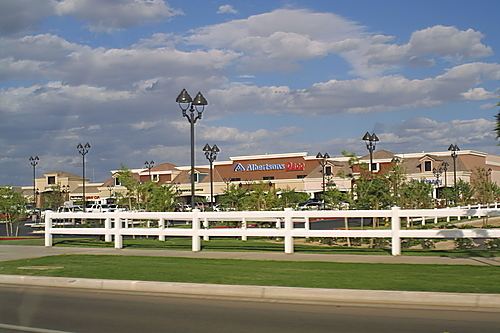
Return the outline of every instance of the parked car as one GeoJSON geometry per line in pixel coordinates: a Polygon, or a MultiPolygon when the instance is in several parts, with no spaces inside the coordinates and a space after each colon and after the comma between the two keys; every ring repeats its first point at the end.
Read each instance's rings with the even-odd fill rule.
{"type": "Polygon", "coordinates": [[[300,210],[316,210],[322,208],[323,202],[319,200],[315,199],[310,199],[300,204],[296,207],[300,210]]]}
{"type": "MultiPolygon", "coordinates": [[[[112,205],[104,204],[94,204],[90,206],[86,211],[90,213],[103,213],[107,212],[114,211],[114,207],[109,207],[112,205]]],[[[115,204],[114,206],[116,206],[115,204]]]]}

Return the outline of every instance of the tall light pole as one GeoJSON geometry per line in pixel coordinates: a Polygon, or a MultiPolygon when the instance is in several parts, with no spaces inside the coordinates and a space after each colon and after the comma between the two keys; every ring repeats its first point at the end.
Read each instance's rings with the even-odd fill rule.
{"type": "Polygon", "coordinates": [[[317,159],[319,159],[319,162],[322,168],[322,202],[323,200],[322,207],[324,210],[325,206],[325,190],[326,186],[325,177],[325,168],[328,162],[327,159],[331,158],[330,157],[328,153],[321,154],[323,153],[319,152],[318,153],[316,156],[317,159]]]}
{"type": "Polygon", "coordinates": [[[453,162],[454,182],[454,188],[455,204],[456,204],[458,197],[457,189],[456,170],[456,161],[458,154],[457,152],[460,151],[459,147],[455,144],[450,144],[449,148],[448,149],[451,153],[451,157],[453,158],[453,162]]]}
{"type": "Polygon", "coordinates": [[[371,176],[373,173],[373,152],[374,152],[376,148],[376,144],[379,140],[375,133],[370,134],[369,132],[366,132],[362,139],[363,140],[365,141],[366,145],[367,148],[370,154],[370,165],[369,167],[371,176]]]}
{"type": "Polygon", "coordinates": [[[207,143],[204,147],[203,150],[205,154],[205,156],[210,163],[210,194],[211,198],[210,202],[210,206],[213,210],[214,201],[213,194],[213,162],[215,161],[220,150],[217,145],[214,144],[212,147],[207,143]]]}
{"type": "Polygon", "coordinates": [[[449,164],[445,161],[441,164],[440,168],[443,170],[444,174],[444,186],[446,189],[447,185],[447,173],[449,164]]]}
{"type": "Polygon", "coordinates": [[[146,161],[145,164],[146,168],[148,169],[149,179],[151,182],[151,169],[152,169],[154,165],[154,161],[152,160],[150,161],[146,161]]]}
{"type": "Polygon", "coordinates": [[[37,166],[39,161],[39,157],[38,156],[32,157],[34,156],[30,156],[29,160],[31,165],[33,168],[33,201],[34,199],[33,205],[33,209],[35,209],[37,204],[36,195],[36,166],[37,166]]]}
{"type": "Polygon", "coordinates": [[[82,155],[82,159],[83,163],[82,162],[83,188],[83,212],[86,212],[86,202],[85,183],[85,157],[91,147],[91,145],[87,142],[84,146],[81,142],[77,145],[77,149],[80,155],[82,155]]]}
{"type": "Polygon", "coordinates": [[[190,176],[191,184],[191,207],[194,208],[195,202],[194,203],[195,191],[195,175],[194,166],[195,162],[194,139],[194,126],[197,120],[201,119],[205,106],[209,104],[200,91],[193,100],[185,88],[183,89],[176,99],[177,104],[178,103],[184,117],[186,117],[190,124],[191,140],[191,178],[190,176]]]}

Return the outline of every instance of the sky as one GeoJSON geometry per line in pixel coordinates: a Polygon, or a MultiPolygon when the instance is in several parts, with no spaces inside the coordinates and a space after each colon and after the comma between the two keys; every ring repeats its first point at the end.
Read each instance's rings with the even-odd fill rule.
{"type": "Polygon", "coordinates": [[[40,159],[36,174],[57,170],[81,174],[82,159],[77,150],[78,143],[91,143],[91,149],[86,156],[87,176],[94,182],[102,181],[122,165],[131,168],[143,168],[145,161],[170,162],[179,165],[190,165],[190,143],[189,124],[174,99],[184,87],[194,97],[200,90],[209,102],[196,126],[196,164],[208,164],[201,150],[206,143],[219,145],[221,151],[217,160],[226,160],[232,156],[300,152],[328,152],[330,156],[340,156],[343,149],[362,155],[367,153],[362,137],[366,131],[375,132],[380,139],[377,147],[398,153],[443,151],[452,143],[466,149],[498,154],[499,148],[494,129],[498,110],[500,70],[499,0],[429,0],[410,1],[388,0],[285,1],[147,0],[1,0],[0,8],[0,185],[29,185],[32,181],[32,168],[28,159],[36,154],[40,159]]]}

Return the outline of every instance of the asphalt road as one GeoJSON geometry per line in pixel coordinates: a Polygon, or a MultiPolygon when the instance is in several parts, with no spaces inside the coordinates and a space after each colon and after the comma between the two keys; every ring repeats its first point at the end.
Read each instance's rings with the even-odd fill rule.
{"type": "Polygon", "coordinates": [[[96,292],[50,288],[4,286],[0,285],[0,332],[48,332],[54,330],[65,332],[168,332],[239,333],[254,332],[263,333],[334,332],[349,333],[360,332],[437,333],[500,332],[500,316],[496,313],[380,308],[371,308],[285,304],[187,298],[103,292],[96,292]]]}

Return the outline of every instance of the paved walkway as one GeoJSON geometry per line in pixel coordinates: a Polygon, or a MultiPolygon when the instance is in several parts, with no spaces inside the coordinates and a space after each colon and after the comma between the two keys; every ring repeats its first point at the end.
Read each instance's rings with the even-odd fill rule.
{"type": "Polygon", "coordinates": [[[298,253],[292,254],[261,252],[221,252],[205,251],[197,252],[159,249],[134,249],[94,248],[59,247],[26,246],[18,245],[0,245],[0,261],[34,258],[53,255],[74,254],[115,255],[142,256],[173,257],[196,258],[227,259],[265,260],[288,261],[311,261],[334,262],[365,263],[384,263],[429,264],[456,265],[500,266],[500,258],[483,258],[479,257],[467,258],[455,258],[428,256],[407,256],[361,255],[333,254],[310,254],[298,253]]]}

